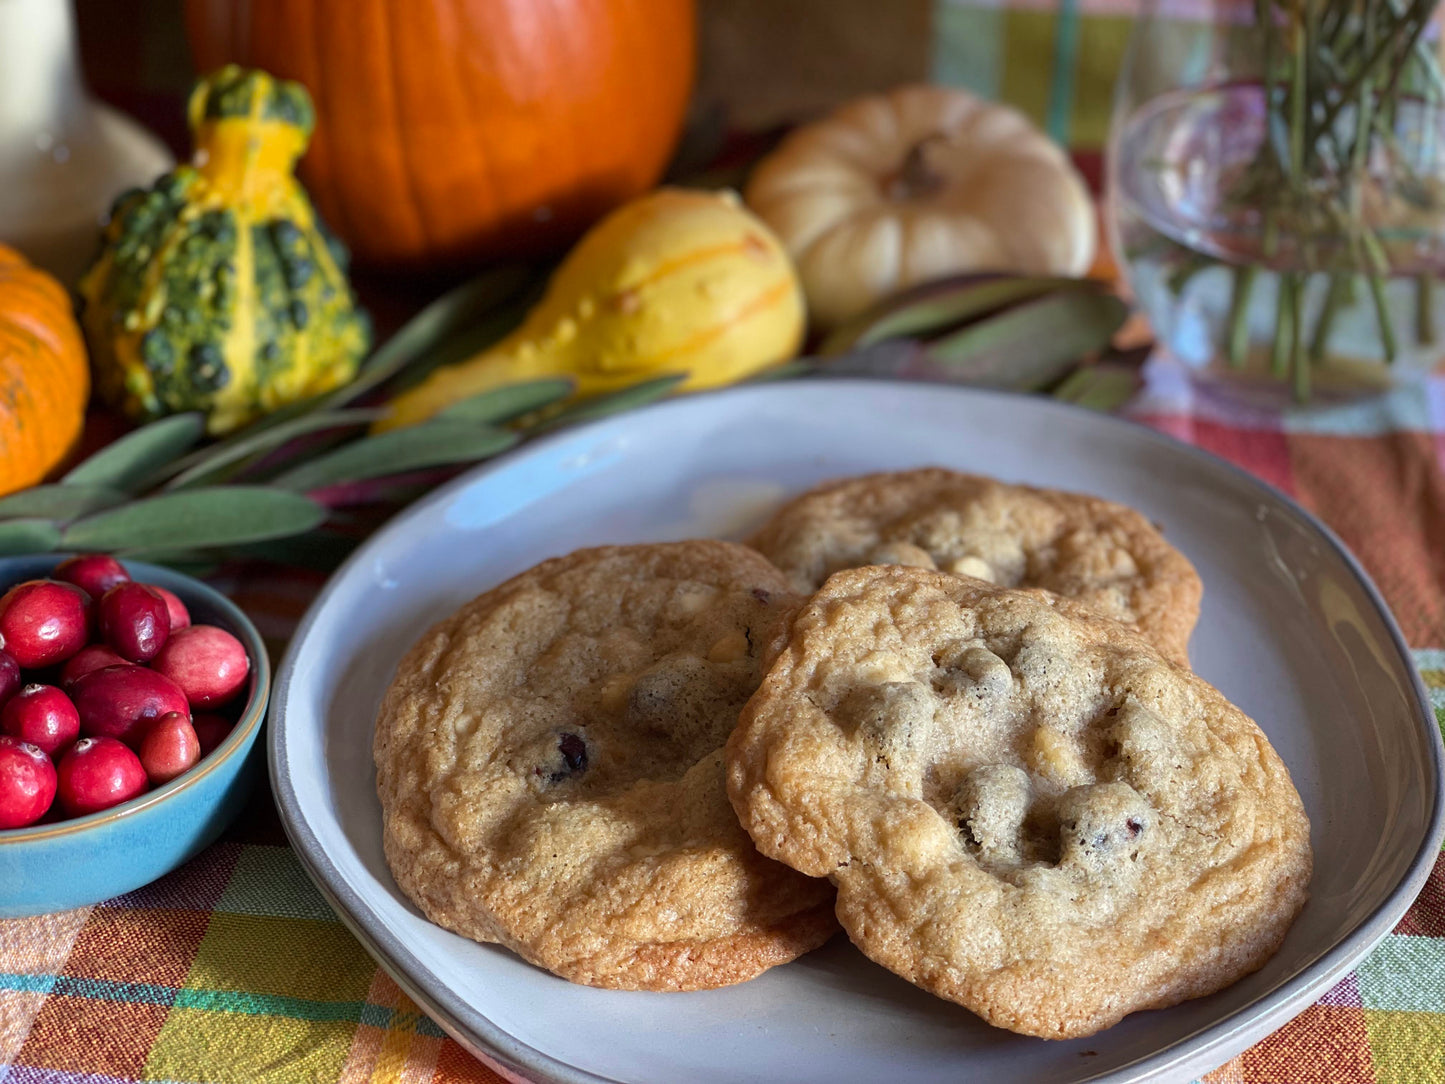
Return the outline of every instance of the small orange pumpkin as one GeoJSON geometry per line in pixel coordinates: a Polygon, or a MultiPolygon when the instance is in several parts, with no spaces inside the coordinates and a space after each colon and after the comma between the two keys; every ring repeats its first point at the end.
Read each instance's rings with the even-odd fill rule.
{"type": "Polygon", "coordinates": [[[0,495],[35,485],[66,455],[80,436],[89,392],[89,376],[82,337],[66,290],[53,277],[32,266],[16,251],[0,244],[0,495]]]}

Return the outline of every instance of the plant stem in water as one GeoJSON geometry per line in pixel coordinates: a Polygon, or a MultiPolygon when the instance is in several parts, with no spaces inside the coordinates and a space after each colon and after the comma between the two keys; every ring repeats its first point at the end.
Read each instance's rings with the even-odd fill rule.
{"type": "Polygon", "coordinates": [[[1291,340],[1294,336],[1293,321],[1294,309],[1291,304],[1292,289],[1296,276],[1294,272],[1285,272],[1280,275],[1276,309],[1275,329],[1271,349],[1270,367],[1272,375],[1278,378],[1284,378],[1289,372],[1292,345],[1291,340]]]}
{"type": "Polygon", "coordinates": [[[1299,397],[1301,388],[1307,398],[1309,386],[1309,362],[1304,353],[1303,346],[1301,300],[1303,276],[1291,272],[1283,286],[1288,296],[1289,326],[1289,366],[1294,380],[1295,396],[1299,397]]]}
{"type": "Polygon", "coordinates": [[[1397,350],[1393,324],[1384,293],[1384,278],[1389,272],[1388,259],[1380,243],[1371,230],[1363,228],[1360,237],[1361,244],[1373,270],[1366,276],[1376,314],[1383,352],[1387,363],[1395,361],[1397,350]]]}
{"type": "Polygon", "coordinates": [[[1327,293],[1308,348],[1308,355],[1311,362],[1319,362],[1324,358],[1333,322],[1339,306],[1345,299],[1348,292],[1348,276],[1342,272],[1335,272],[1330,277],[1327,293]]]}
{"type": "Polygon", "coordinates": [[[1230,367],[1238,369],[1244,366],[1248,337],[1247,309],[1257,272],[1256,265],[1247,265],[1234,268],[1233,283],[1228,319],[1226,354],[1230,367]]]}
{"type": "Polygon", "coordinates": [[[1428,275],[1422,274],[1416,278],[1416,340],[1419,345],[1433,345],[1435,341],[1435,331],[1433,323],[1433,279],[1428,275]]]}

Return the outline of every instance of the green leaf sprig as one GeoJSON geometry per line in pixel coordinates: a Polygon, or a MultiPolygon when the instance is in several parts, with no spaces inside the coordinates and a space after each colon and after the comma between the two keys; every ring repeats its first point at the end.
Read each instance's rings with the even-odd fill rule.
{"type": "MultiPolygon", "coordinates": [[[[320,567],[333,567],[375,519],[329,505],[323,491],[481,461],[505,451],[535,432],[620,411],[669,393],[683,377],[657,379],[563,409],[574,384],[565,378],[534,380],[493,389],[454,404],[424,424],[372,434],[369,427],[385,413],[366,400],[414,382],[431,369],[490,345],[517,325],[536,296],[540,278],[537,270],[503,268],[479,276],[427,306],[370,356],[353,383],[303,402],[291,404],[220,440],[204,444],[204,418],[198,413],[176,414],[139,427],[81,462],[54,484],[41,485],[0,498],[0,555],[63,550],[118,552],[200,571],[231,555],[316,561],[320,567]]],[[[411,484],[376,486],[382,502],[425,487],[411,484]]]]}
{"type": "MultiPolygon", "coordinates": [[[[356,382],[301,403],[289,405],[220,440],[204,444],[204,419],[196,413],[171,416],[140,427],[88,458],[56,482],[0,498],[0,555],[55,550],[114,551],[201,572],[231,557],[257,557],[329,569],[398,506],[436,483],[435,473],[493,458],[532,436],[636,408],[675,393],[688,374],[665,374],[575,403],[569,378],[538,379],[494,388],[451,405],[426,422],[378,433],[370,428],[385,412],[377,403],[438,366],[490,345],[518,325],[536,294],[539,275],[501,268],[467,283],[424,308],[364,363],[356,382]]],[[[1133,387],[1127,368],[1116,365],[1087,378],[1076,368],[1081,355],[1108,355],[1110,340],[1126,315],[1123,304],[1098,283],[1072,279],[987,275],[944,280],[901,295],[833,334],[815,356],[782,363],[758,379],[817,374],[905,376],[1028,390],[1058,387],[1061,398],[1102,407],[1133,387]]]]}

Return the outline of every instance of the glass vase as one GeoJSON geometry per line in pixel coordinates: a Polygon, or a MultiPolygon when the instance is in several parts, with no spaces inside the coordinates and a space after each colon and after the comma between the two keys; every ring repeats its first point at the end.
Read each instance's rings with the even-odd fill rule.
{"type": "Polygon", "coordinates": [[[1117,86],[1108,157],[1108,221],[1111,245],[1167,363],[1181,364],[1206,391],[1266,404],[1337,401],[1371,395],[1434,370],[1445,360],[1445,94],[1432,19],[1436,0],[1186,0],[1149,4],[1135,25],[1117,86]]]}

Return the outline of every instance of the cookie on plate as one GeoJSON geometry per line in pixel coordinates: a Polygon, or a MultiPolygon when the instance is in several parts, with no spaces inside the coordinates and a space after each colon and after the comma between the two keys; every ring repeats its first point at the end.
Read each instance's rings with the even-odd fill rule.
{"type": "Polygon", "coordinates": [[[1086,495],[1008,484],[984,477],[933,468],[849,478],[822,485],[785,504],[749,542],[787,573],[799,593],[812,593],[835,571],[865,565],[891,564],[938,569],[984,579],[1005,587],[1041,587],[1074,599],[1111,618],[1134,625],[1169,657],[1187,665],[1187,642],[1199,615],[1202,586],[1195,569],[1144,516],[1125,506],[1086,495]]]}
{"type": "Polygon", "coordinates": [[[831,887],[760,855],[738,823],[725,794],[722,747],[761,674],[760,654],[799,605],[783,576],[755,552],[732,543],[702,541],[586,550],[545,562],[471,601],[427,632],[404,658],[380,708],[374,743],[387,860],[400,887],[432,921],[475,940],[500,943],[566,979],[597,986],[654,990],[694,990],[742,981],[819,945],[836,931],[831,887]]]}
{"type": "Polygon", "coordinates": [[[918,986],[970,1008],[995,1026],[1054,1039],[1088,1035],[1137,1010],[1163,1007],[1212,992],[1259,968],[1278,947],[1305,900],[1312,862],[1307,818],[1287,770],[1258,727],[1215,689],[1122,626],[1046,591],[998,589],[981,581],[905,567],[869,567],[835,573],[804,609],[728,744],[728,793],[759,849],[806,874],[835,881],[842,925],[865,954],[918,986]]]}

